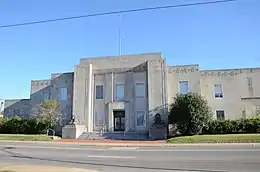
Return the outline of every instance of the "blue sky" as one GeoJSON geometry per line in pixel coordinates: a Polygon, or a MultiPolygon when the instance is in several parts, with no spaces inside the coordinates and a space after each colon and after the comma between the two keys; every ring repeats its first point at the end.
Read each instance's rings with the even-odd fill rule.
{"type": "MultiPolygon", "coordinates": [[[[123,38],[122,43],[122,54],[128,54],[154,52],[162,52],[169,65],[188,64],[200,64],[201,69],[253,67],[260,66],[260,0],[239,0],[233,2],[201,6],[177,8],[145,12],[129,13],[122,16],[121,25],[123,38]]],[[[118,28],[120,19],[118,15],[106,16],[64,21],[19,27],[7,28],[0,28],[0,99],[19,98],[28,98],[30,93],[30,81],[34,79],[44,79],[49,78],[51,73],[73,71],[73,66],[78,63],[80,58],[111,55],[118,55],[118,28]]],[[[127,9],[169,5],[184,3],[203,2],[203,0],[133,0],[129,1],[115,0],[98,0],[92,1],[80,0],[76,1],[56,0],[37,1],[33,0],[0,0],[0,25],[4,25],[32,21],[65,17],[127,9]]]]}

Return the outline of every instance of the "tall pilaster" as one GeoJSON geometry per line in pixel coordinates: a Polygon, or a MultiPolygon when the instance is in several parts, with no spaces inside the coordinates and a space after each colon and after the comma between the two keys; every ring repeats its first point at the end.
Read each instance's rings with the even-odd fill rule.
{"type": "Polygon", "coordinates": [[[161,114],[161,116],[167,123],[167,97],[166,99],[167,92],[166,85],[167,81],[166,80],[167,78],[165,72],[165,64],[164,60],[156,60],[152,61],[148,61],[148,94],[149,118],[149,122],[150,126],[153,122],[154,116],[157,113],[161,114]]]}

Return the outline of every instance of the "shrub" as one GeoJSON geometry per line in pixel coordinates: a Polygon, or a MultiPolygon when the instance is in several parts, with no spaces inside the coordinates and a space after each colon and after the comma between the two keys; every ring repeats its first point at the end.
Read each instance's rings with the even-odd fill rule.
{"type": "Polygon", "coordinates": [[[22,119],[18,117],[14,117],[16,118],[2,119],[0,121],[0,133],[5,134],[42,134],[46,133],[46,131],[49,125],[46,121],[33,119],[22,119]]]}
{"type": "Polygon", "coordinates": [[[222,120],[224,121],[214,120],[209,122],[209,125],[204,128],[202,133],[205,134],[228,134],[247,133],[259,133],[260,131],[260,118],[250,118],[252,119],[247,119],[229,120],[222,120]]]}
{"type": "Polygon", "coordinates": [[[183,135],[192,135],[201,133],[203,127],[207,125],[210,120],[212,116],[212,112],[210,107],[208,106],[207,102],[200,94],[196,93],[189,93],[187,94],[179,94],[174,98],[174,102],[171,106],[170,112],[169,115],[169,123],[172,124],[176,124],[177,126],[177,130],[183,135]]]}

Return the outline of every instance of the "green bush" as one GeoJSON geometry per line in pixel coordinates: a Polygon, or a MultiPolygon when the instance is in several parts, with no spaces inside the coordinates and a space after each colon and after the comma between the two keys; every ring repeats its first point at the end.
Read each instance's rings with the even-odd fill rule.
{"type": "Polygon", "coordinates": [[[14,117],[16,118],[2,119],[0,121],[0,133],[3,134],[45,134],[49,125],[44,121],[43,120],[29,119],[22,119],[18,117],[14,117]]]}
{"type": "Polygon", "coordinates": [[[210,107],[209,107],[207,102],[200,94],[196,93],[189,93],[187,94],[177,94],[175,98],[174,97],[174,102],[171,106],[168,119],[170,124],[175,124],[177,127],[178,132],[180,132],[182,136],[183,135],[192,135],[199,134],[202,132],[202,128],[208,124],[208,121],[210,121],[212,116],[212,112],[210,107]]]}
{"type": "Polygon", "coordinates": [[[260,133],[260,118],[252,118],[250,119],[229,120],[214,120],[209,122],[209,123],[210,124],[205,127],[204,128],[202,134],[229,134],[248,133],[260,133]]]}

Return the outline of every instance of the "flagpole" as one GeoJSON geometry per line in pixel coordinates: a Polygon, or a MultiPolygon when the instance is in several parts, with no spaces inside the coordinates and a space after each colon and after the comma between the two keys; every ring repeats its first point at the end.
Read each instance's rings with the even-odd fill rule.
{"type": "Polygon", "coordinates": [[[118,52],[119,56],[121,56],[122,50],[122,44],[121,29],[121,24],[122,16],[123,15],[119,14],[119,20],[118,35],[118,52]]]}

